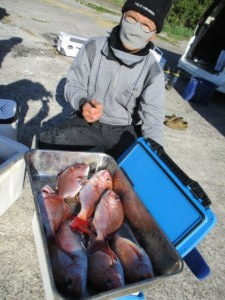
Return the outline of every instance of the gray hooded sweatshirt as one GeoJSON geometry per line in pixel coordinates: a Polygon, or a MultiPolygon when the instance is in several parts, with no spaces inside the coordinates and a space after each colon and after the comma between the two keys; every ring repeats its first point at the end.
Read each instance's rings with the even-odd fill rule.
{"type": "Polygon", "coordinates": [[[141,122],[142,135],[146,138],[150,138],[162,145],[163,124],[164,116],[164,75],[159,65],[151,51],[145,56],[140,56],[132,54],[113,48],[108,45],[107,37],[101,37],[88,40],[86,44],[80,49],[72,64],[68,74],[65,89],[65,98],[77,112],[80,108],[81,103],[86,99],[95,99],[103,104],[103,113],[99,121],[106,124],[127,126],[126,125],[135,125],[134,115],[138,115],[141,122]]]}

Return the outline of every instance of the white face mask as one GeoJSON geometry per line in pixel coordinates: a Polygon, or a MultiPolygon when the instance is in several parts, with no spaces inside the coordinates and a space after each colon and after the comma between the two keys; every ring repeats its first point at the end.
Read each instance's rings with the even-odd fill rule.
{"type": "Polygon", "coordinates": [[[143,49],[148,43],[150,38],[154,36],[155,32],[156,31],[150,32],[146,32],[142,29],[142,25],[138,22],[134,23],[130,23],[123,18],[122,19],[120,31],[120,39],[124,46],[127,47],[132,50],[135,49],[143,49]]]}

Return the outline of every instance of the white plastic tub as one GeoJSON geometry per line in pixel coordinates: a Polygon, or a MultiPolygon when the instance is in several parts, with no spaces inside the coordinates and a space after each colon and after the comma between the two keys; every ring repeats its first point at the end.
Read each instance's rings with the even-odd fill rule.
{"type": "Polygon", "coordinates": [[[24,181],[25,173],[25,168],[24,153],[30,149],[24,145],[6,137],[0,135],[0,196],[1,194],[0,201],[0,215],[3,215],[12,204],[19,198],[22,193],[24,181]]]}

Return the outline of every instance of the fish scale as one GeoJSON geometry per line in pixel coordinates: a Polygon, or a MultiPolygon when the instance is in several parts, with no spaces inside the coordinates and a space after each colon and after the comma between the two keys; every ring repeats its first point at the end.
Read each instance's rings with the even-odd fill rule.
{"type": "Polygon", "coordinates": [[[86,164],[76,164],[68,168],[59,174],[57,180],[57,192],[63,196],[64,198],[69,197],[74,198],[79,192],[82,188],[86,182],[90,167],[86,164]]]}
{"type": "Polygon", "coordinates": [[[100,200],[96,208],[94,216],[92,223],[93,224],[97,234],[97,239],[105,238],[110,234],[114,232],[118,229],[119,229],[123,222],[124,217],[124,213],[122,204],[118,195],[112,190],[107,190],[100,200]]]}

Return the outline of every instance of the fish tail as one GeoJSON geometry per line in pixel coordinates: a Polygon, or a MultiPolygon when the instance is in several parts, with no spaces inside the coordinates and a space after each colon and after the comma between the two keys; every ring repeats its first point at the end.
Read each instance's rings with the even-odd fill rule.
{"type": "Polygon", "coordinates": [[[90,225],[88,221],[80,218],[78,217],[74,217],[70,224],[70,228],[75,231],[80,231],[78,232],[84,233],[91,234],[92,232],[90,228],[90,225]]]}

